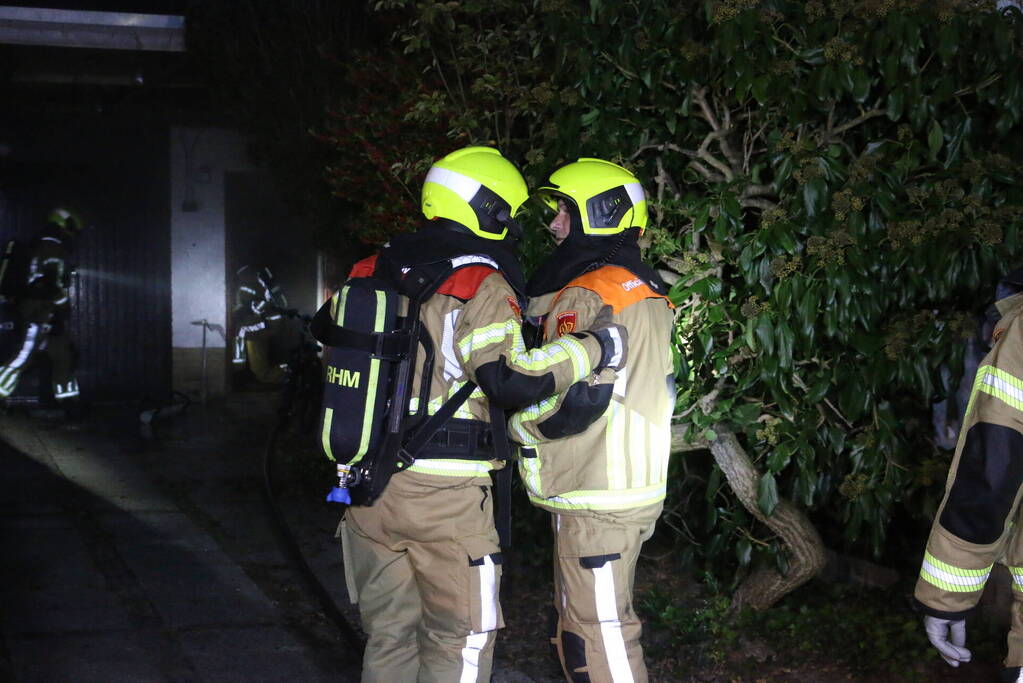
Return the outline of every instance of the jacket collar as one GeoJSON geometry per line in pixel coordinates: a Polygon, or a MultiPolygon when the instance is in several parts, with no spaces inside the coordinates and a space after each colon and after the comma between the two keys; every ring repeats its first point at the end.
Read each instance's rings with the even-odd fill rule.
{"type": "Polygon", "coordinates": [[[995,305],[1003,319],[1012,315],[1018,314],[1023,308],[1023,292],[1000,299],[995,305]]]}

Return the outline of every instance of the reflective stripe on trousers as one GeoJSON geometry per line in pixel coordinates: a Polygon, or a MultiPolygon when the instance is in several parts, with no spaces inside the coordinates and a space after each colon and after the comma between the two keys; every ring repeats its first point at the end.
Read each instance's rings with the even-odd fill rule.
{"type": "Polygon", "coordinates": [[[614,683],[633,683],[634,679],[629,664],[626,649],[621,629],[621,622],[618,617],[618,608],[613,574],[611,564],[613,560],[608,560],[600,567],[593,569],[594,579],[594,600],[608,666],[614,683]]]}
{"type": "Polygon", "coordinates": [[[499,587],[495,564],[491,556],[485,555],[479,565],[479,579],[480,619],[479,632],[467,636],[462,652],[463,663],[459,683],[478,683],[480,674],[480,658],[493,637],[494,632],[498,627],[498,595],[499,587]]]}
{"type": "Polygon", "coordinates": [[[26,326],[25,337],[21,347],[7,365],[0,367],[0,398],[5,398],[13,392],[17,385],[21,370],[34,353],[38,350],[41,342],[45,340],[42,325],[31,323],[26,326]]]}
{"type": "Polygon", "coordinates": [[[41,326],[37,324],[31,323],[27,325],[25,339],[21,348],[16,356],[8,365],[9,368],[19,368],[25,364],[31,355],[38,340],[41,326]]]}
{"type": "Polygon", "coordinates": [[[238,336],[234,338],[232,363],[237,364],[243,364],[246,362],[245,343],[244,336],[238,336]]]}
{"type": "Polygon", "coordinates": [[[54,397],[59,400],[71,398],[79,396],[79,389],[77,379],[72,379],[63,384],[58,383],[54,385],[54,397]]]}

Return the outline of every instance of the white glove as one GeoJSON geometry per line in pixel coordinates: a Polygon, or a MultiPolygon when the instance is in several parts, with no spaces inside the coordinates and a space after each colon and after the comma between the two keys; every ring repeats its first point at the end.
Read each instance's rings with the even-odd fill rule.
{"type": "Polygon", "coordinates": [[[964,647],[966,639],[965,619],[951,620],[938,618],[931,616],[924,616],[925,631],[930,642],[936,648],[943,659],[952,667],[958,667],[960,663],[966,663],[970,661],[972,656],[971,651],[964,647]]]}

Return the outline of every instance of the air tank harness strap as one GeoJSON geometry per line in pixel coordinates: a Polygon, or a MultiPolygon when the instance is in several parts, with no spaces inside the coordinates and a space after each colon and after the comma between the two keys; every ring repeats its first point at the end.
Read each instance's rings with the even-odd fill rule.
{"type": "Polygon", "coordinates": [[[481,460],[489,460],[494,458],[493,436],[489,423],[462,419],[452,419],[434,434],[424,448],[425,453],[418,455],[417,460],[425,457],[442,458],[456,457],[460,459],[481,460]]]}
{"type": "Polygon", "coordinates": [[[505,465],[502,469],[490,472],[494,482],[495,512],[495,523],[499,538],[499,543],[502,548],[511,548],[511,507],[512,497],[511,490],[514,456],[507,435],[505,410],[491,402],[490,407],[490,420],[496,459],[504,461],[505,465]]]}
{"type": "Polygon", "coordinates": [[[390,332],[362,332],[340,327],[335,325],[320,331],[320,335],[314,335],[319,342],[327,346],[351,349],[366,352],[377,358],[389,361],[397,361],[403,359],[407,353],[410,336],[408,330],[403,329],[390,332]]]}
{"type": "Polygon", "coordinates": [[[412,464],[423,448],[446,423],[477,387],[474,382],[466,382],[454,395],[441,406],[439,410],[422,423],[406,441],[398,453],[399,458],[406,467],[412,464]]]}

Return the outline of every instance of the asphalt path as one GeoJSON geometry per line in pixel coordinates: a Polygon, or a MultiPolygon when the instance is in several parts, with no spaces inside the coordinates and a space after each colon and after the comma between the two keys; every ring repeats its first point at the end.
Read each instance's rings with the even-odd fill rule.
{"type": "MultiPolygon", "coordinates": [[[[196,406],[144,436],[133,410],[123,407],[98,408],[89,420],[71,426],[49,416],[8,415],[0,417],[0,602],[0,679],[22,682],[163,682],[356,681],[360,677],[352,648],[301,589],[301,582],[275,541],[260,495],[262,449],[272,421],[272,395],[249,395],[206,406],[196,406]]],[[[332,536],[334,520],[325,509],[321,519],[308,520],[301,532],[316,541],[305,545],[311,563],[334,578],[339,601],[344,599],[339,557],[332,536]]]]}

